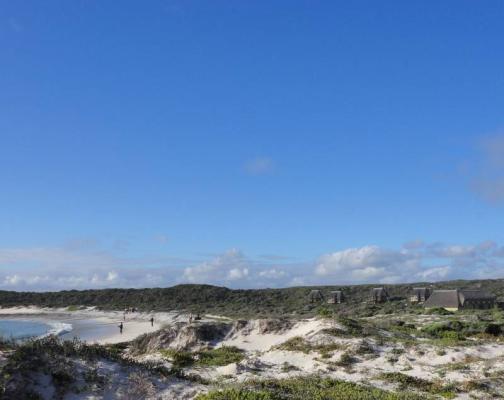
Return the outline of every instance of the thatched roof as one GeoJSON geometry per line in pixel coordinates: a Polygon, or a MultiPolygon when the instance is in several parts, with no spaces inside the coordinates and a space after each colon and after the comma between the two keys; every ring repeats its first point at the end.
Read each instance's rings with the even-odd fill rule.
{"type": "Polygon", "coordinates": [[[425,305],[426,308],[459,308],[460,303],[459,298],[458,290],[434,290],[430,297],[426,300],[425,305]]]}
{"type": "Polygon", "coordinates": [[[381,287],[377,287],[379,288],[373,288],[372,291],[372,295],[375,296],[384,296],[384,297],[388,296],[388,294],[385,288],[381,287]]]}
{"type": "Polygon", "coordinates": [[[310,301],[314,302],[315,301],[321,301],[325,298],[320,290],[311,290],[310,294],[309,292],[309,297],[310,301]]]}
{"type": "Polygon", "coordinates": [[[424,287],[414,287],[413,290],[414,294],[419,295],[424,295],[430,292],[430,290],[428,288],[424,287]]]}
{"type": "Polygon", "coordinates": [[[432,308],[438,307],[447,308],[456,308],[463,307],[466,301],[495,301],[495,296],[481,290],[456,290],[434,290],[430,297],[425,301],[425,307],[432,308]]]}
{"type": "Polygon", "coordinates": [[[462,290],[459,292],[459,296],[461,305],[465,305],[464,304],[466,300],[479,301],[493,301],[495,300],[495,296],[487,292],[480,290],[462,290]]]}

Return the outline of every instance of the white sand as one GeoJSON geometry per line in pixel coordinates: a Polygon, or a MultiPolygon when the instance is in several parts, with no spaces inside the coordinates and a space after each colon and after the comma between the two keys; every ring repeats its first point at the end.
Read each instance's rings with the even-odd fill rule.
{"type": "Polygon", "coordinates": [[[65,308],[45,308],[30,306],[32,307],[22,307],[0,308],[0,318],[27,317],[42,321],[46,320],[55,321],[59,321],[71,324],[74,329],[68,334],[63,335],[64,338],[79,337],[91,343],[109,344],[130,341],[143,334],[156,331],[164,326],[177,321],[183,320],[187,320],[187,316],[179,313],[142,313],[138,312],[126,314],[126,319],[124,319],[124,313],[119,311],[101,311],[91,307],[72,311],[65,308]],[[121,335],[119,325],[122,321],[123,325],[123,331],[121,335]],[[152,327],[150,321],[151,317],[154,317],[154,324],[152,327]]]}
{"type": "MultiPolygon", "coordinates": [[[[241,331],[237,334],[226,339],[219,344],[219,346],[234,346],[249,351],[264,351],[268,350],[272,347],[280,344],[296,336],[300,336],[304,337],[317,332],[322,329],[332,326],[327,320],[309,319],[307,320],[299,321],[290,329],[280,333],[259,334],[258,326],[254,326],[251,330],[246,332],[241,331]]],[[[257,321],[251,321],[253,326],[257,321]]]]}
{"type": "MultiPolygon", "coordinates": [[[[432,381],[440,378],[446,383],[451,382],[460,383],[473,379],[483,379],[491,373],[504,373],[504,343],[494,342],[475,342],[472,346],[444,347],[442,353],[440,348],[420,339],[417,344],[406,348],[402,343],[377,345],[373,339],[365,339],[375,347],[377,352],[376,356],[359,355],[351,368],[337,367],[336,363],[344,352],[356,347],[363,338],[334,337],[320,332],[325,328],[336,326],[329,321],[314,318],[296,322],[291,328],[273,333],[260,334],[260,321],[250,321],[245,329],[234,331],[216,346],[235,346],[246,351],[247,356],[243,361],[219,367],[195,368],[188,371],[209,379],[238,382],[257,377],[270,378],[284,378],[289,376],[319,374],[334,378],[367,384],[386,389],[398,389],[394,386],[377,378],[383,372],[398,372],[432,381]],[[296,336],[300,336],[312,343],[336,343],[342,347],[323,360],[317,351],[306,353],[280,350],[275,347],[296,336]],[[463,363],[466,369],[452,369],[453,363],[463,363]],[[394,349],[403,349],[403,353],[394,355],[394,349]],[[397,358],[396,362],[391,362],[391,358],[397,358]],[[285,369],[286,364],[294,368],[285,369]]],[[[52,309],[31,307],[0,308],[0,318],[22,315],[50,318],[51,320],[74,321],[76,335],[81,328],[84,333],[83,322],[96,326],[90,340],[99,343],[114,343],[131,340],[142,334],[150,332],[178,321],[187,321],[187,315],[176,313],[135,313],[127,315],[122,336],[117,326],[123,318],[123,312],[105,312],[90,308],[71,312],[65,309],[52,309]],[[149,321],[152,315],[156,321],[153,328],[149,321]]],[[[198,391],[205,391],[204,387],[184,382],[178,382],[176,397],[173,391],[172,383],[166,385],[161,398],[188,398],[198,391]]],[[[139,361],[168,362],[158,353],[139,356],[139,361]]],[[[458,399],[468,399],[468,393],[457,393],[458,399]]],[[[422,322],[428,318],[421,316],[417,319],[422,322]]],[[[211,318],[220,319],[217,315],[211,318]]]]}

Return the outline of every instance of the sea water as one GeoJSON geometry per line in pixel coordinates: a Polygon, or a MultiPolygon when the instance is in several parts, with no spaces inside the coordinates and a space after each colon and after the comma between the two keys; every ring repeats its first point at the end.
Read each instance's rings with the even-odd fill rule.
{"type": "Polygon", "coordinates": [[[50,335],[60,335],[70,331],[73,327],[69,324],[59,322],[26,320],[14,319],[0,319],[0,337],[7,339],[23,340],[33,338],[38,338],[50,335]]]}

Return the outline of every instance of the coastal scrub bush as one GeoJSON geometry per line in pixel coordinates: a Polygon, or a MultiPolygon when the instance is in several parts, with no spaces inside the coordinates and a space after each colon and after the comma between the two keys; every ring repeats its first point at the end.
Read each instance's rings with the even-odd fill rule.
{"type": "Polygon", "coordinates": [[[195,360],[191,352],[171,349],[164,349],[160,351],[161,355],[168,359],[172,360],[172,367],[176,369],[184,368],[190,366],[194,364],[195,360]]]}
{"type": "Polygon", "coordinates": [[[333,310],[332,310],[327,307],[323,307],[319,309],[317,313],[319,317],[326,318],[331,318],[333,315],[333,310]]]}
{"type": "Polygon", "coordinates": [[[349,367],[353,364],[357,362],[357,360],[350,352],[346,352],[342,354],[340,358],[336,363],[335,361],[335,365],[345,367],[349,367]]]}
{"type": "Polygon", "coordinates": [[[197,360],[196,364],[199,366],[222,366],[242,361],[244,357],[244,351],[236,347],[232,346],[225,346],[215,349],[202,351],[197,353],[197,360]]]}
{"type": "Polygon", "coordinates": [[[281,371],[285,373],[286,373],[294,371],[298,371],[300,370],[298,367],[287,362],[285,362],[282,364],[281,371]]]}
{"type": "Polygon", "coordinates": [[[365,332],[363,327],[357,320],[346,317],[338,317],[338,322],[345,327],[345,330],[348,335],[353,336],[362,336],[366,333],[365,332]]]}
{"type": "Polygon", "coordinates": [[[220,348],[195,352],[183,351],[171,349],[166,349],[159,351],[163,356],[171,360],[173,364],[173,368],[178,369],[195,365],[203,367],[214,366],[222,366],[241,361],[244,357],[244,351],[232,346],[224,346],[220,348]]]}
{"type": "Polygon", "coordinates": [[[133,373],[128,376],[128,384],[124,394],[120,397],[125,400],[131,400],[146,399],[151,397],[155,395],[156,389],[154,385],[146,374],[137,373],[133,373]]]}
{"type": "Polygon", "coordinates": [[[412,376],[397,372],[387,372],[379,375],[378,378],[390,383],[395,383],[399,385],[399,390],[404,390],[412,388],[432,394],[440,395],[446,398],[454,398],[455,394],[452,386],[448,385],[443,385],[443,383],[439,381],[434,382],[417,377],[412,376]]]}
{"type": "Polygon", "coordinates": [[[451,311],[447,310],[443,308],[437,308],[437,307],[435,308],[425,309],[425,314],[430,315],[452,315],[455,314],[451,311]]]}
{"type": "Polygon", "coordinates": [[[302,352],[306,354],[310,352],[312,349],[311,345],[303,338],[299,336],[297,336],[289,339],[276,347],[277,349],[287,351],[293,351],[302,352]]]}
{"type": "Polygon", "coordinates": [[[300,336],[296,336],[277,346],[276,347],[278,350],[302,352],[307,354],[313,351],[319,352],[323,358],[328,358],[329,353],[336,350],[340,350],[346,346],[339,343],[318,344],[310,343],[300,336]]]}
{"type": "Polygon", "coordinates": [[[292,378],[281,380],[250,381],[240,386],[221,390],[215,390],[208,393],[197,396],[195,400],[305,400],[309,399],[332,400],[416,400],[425,399],[425,396],[420,396],[410,392],[393,393],[380,389],[349,382],[314,376],[299,378],[292,378]]]}

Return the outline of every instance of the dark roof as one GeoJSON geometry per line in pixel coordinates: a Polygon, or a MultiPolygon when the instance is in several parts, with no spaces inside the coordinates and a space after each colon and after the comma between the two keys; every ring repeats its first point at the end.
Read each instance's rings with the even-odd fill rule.
{"type": "Polygon", "coordinates": [[[425,303],[425,307],[430,308],[440,307],[441,308],[445,307],[448,308],[458,308],[460,304],[459,299],[459,295],[458,290],[434,290],[430,296],[425,303]]]}
{"type": "Polygon", "coordinates": [[[321,291],[319,290],[311,290],[311,292],[309,294],[310,299],[316,299],[320,300],[323,299],[323,295],[321,291]]]}
{"type": "Polygon", "coordinates": [[[429,289],[425,287],[417,287],[412,290],[416,293],[425,293],[430,290],[429,289]]]}
{"type": "Polygon", "coordinates": [[[495,300],[495,296],[487,292],[480,290],[462,290],[459,292],[460,300],[461,304],[464,304],[465,300],[479,300],[490,301],[495,300]]]}

